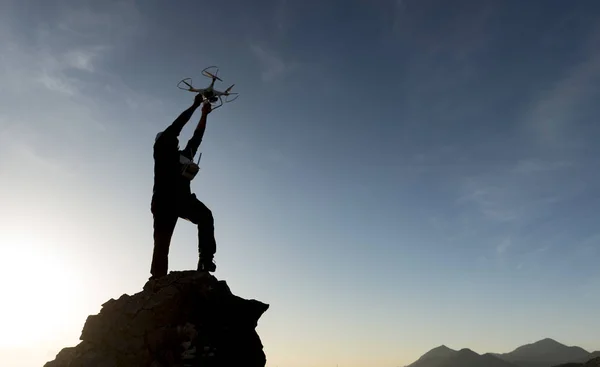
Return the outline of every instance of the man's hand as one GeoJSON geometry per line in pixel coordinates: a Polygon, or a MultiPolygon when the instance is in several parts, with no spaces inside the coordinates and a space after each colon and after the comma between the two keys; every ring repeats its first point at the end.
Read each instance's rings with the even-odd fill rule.
{"type": "Polygon", "coordinates": [[[207,100],[203,105],[202,108],[202,114],[204,115],[208,115],[212,110],[211,102],[210,104],[207,100]]]}
{"type": "Polygon", "coordinates": [[[194,105],[195,107],[199,107],[202,103],[204,100],[204,99],[201,93],[199,93],[195,96],[194,101],[194,105]]]}

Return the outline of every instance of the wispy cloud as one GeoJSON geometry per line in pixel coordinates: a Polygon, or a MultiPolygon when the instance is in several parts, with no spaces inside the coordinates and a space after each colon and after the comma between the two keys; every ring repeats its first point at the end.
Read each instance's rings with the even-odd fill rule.
{"type": "Polygon", "coordinates": [[[294,165],[294,161],[280,150],[278,149],[271,148],[266,150],[265,155],[266,160],[272,163],[278,167],[288,168],[292,168],[294,165]]]}
{"type": "Polygon", "coordinates": [[[600,297],[599,294],[598,289],[600,289],[600,275],[597,275],[588,279],[582,283],[580,287],[584,298],[592,300],[591,302],[596,302],[600,301],[600,297]]]}
{"type": "Polygon", "coordinates": [[[600,233],[596,233],[587,237],[583,240],[573,246],[573,255],[574,261],[578,262],[583,260],[595,258],[600,255],[600,233]]]}
{"type": "MultiPolygon", "coordinates": [[[[74,4],[71,8],[62,3],[62,7],[51,13],[56,17],[34,26],[24,26],[26,35],[18,22],[9,22],[12,13],[0,14],[0,78],[3,82],[3,87],[0,91],[2,132],[13,136],[4,138],[17,144],[26,145],[48,151],[45,155],[49,159],[59,158],[67,161],[75,148],[84,155],[88,153],[85,146],[96,133],[108,134],[116,122],[105,117],[116,113],[125,120],[119,123],[121,128],[128,123],[139,123],[142,118],[137,109],[143,106],[153,111],[160,107],[160,103],[146,93],[126,85],[120,75],[106,68],[104,62],[112,57],[115,51],[127,45],[127,36],[135,32],[129,28],[143,27],[136,23],[136,11],[131,1],[120,1],[96,10],[84,7],[94,4],[74,4]],[[16,133],[15,126],[29,129],[27,136],[16,133]],[[122,32],[123,39],[114,38],[112,34],[122,32]]],[[[142,128],[152,129],[146,121],[142,128]]]]}
{"type": "MultiPolygon", "coordinates": [[[[24,36],[19,24],[6,21],[12,14],[8,13],[0,15],[0,76],[3,81],[3,87],[0,91],[0,96],[5,102],[22,97],[35,91],[38,107],[47,104],[46,108],[58,109],[58,102],[63,103],[61,111],[45,115],[44,120],[53,119],[58,120],[57,129],[66,124],[67,118],[57,117],[65,114],[88,115],[94,110],[99,110],[103,101],[120,105],[113,108],[123,108],[138,112],[140,108],[159,108],[163,103],[148,95],[145,91],[136,89],[126,84],[121,76],[106,67],[105,62],[110,59],[121,49],[126,48],[133,39],[144,32],[144,23],[133,1],[127,0],[110,3],[96,9],[97,4],[90,2],[71,4],[62,3],[53,13],[55,17],[32,27],[27,27],[27,37],[24,36]]],[[[97,127],[103,128],[104,123],[97,122],[97,127]]],[[[88,117],[78,121],[93,121],[88,117]]]]}
{"type": "Polygon", "coordinates": [[[470,179],[465,185],[467,193],[459,197],[457,201],[459,204],[468,203],[474,204],[478,212],[484,215],[486,219],[498,222],[509,222],[520,218],[523,214],[524,209],[521,205],[514,203],[516,201],[510,197],[516,195],[516,192],[511,192],[511,188],[490,182],[484,182],[477,179],[470,179]]]}
{"type": "Polygon", "coordinates": [[[568,143],[573,137],[574,126],[587,108],[596,105],[597,85],[600,80],[600,26],[590,35],[586,47],[582,50],[581,61],[568,68],[564,75],[556,80],[553,87],[537,96],[533,101],[524,117],[525,125],[533,132],[536,142],[546,147],[551,148],[568,143]]]}
{"type": "Polygon", "coordinates": [[[463,194],[458,198],[457,203],[462,204],[470,203],[475,205],[476,209],[488,219],[497,222],[512,222],[524,224],[528,221],[537,219],[541,216],[549,214],[553,205],[570,198],[573,193],[581,189],[578,183],[565,180],[567,173],[577,169],[577,165],[573,162],[562,160],[555,160],[533,157],[522,159],[513,164],[495,168],[491,167],[463,180],[463,194]]]}
{"type": "Polygon", "coordinates": [[[50,28],[46,27],[41,29],[46,36],[51,38],[65,33],[81,42],[90,44],[109,41],[110,44],[127,42],[144,32],[142,17],[135,0],[121,0],[100,4],[89,1],[84,1],[62,6],[58,10],[59,16],[50,28]],[[57,34],[56,30],[63,31],[57,34]]]}
{"type": "Polygon", "coordinates": [[[545,245],[537,247],[532,246],[533,248],[529,250],[522,250],[520,254],[515,259],[517,264],[515,269],[522,270],[535,270],[535,268],[539,268],[544,262],[544,255],[549,252],[552,247],[551,245],[545,245]]]}
{"type": "Polygon", "coordinates": [[[289,15],[288,8],[288,0],[279,0],[276,5],[275,10],[274,19],[278,37],[280,38],[284,37],[287,31],[289,19],[288,16],[289,15]]]}
{"type": "Polygon", "coordinates": [[[262,73],[261,75],[264,82],[269,82],[285,76],[296,68],[298,64],[294,62],[286,62],[283,57],[274,51],[256,44],[251,44],[250,46],[252,52],[259,62],[262,69],[262,73]]]}
{"type": "Polygon", "coordinates": [[[78,89],[73,81],[63,76],[60,76],[53,72],[46,70],[41,70],[38,75],[28,82],[35,81],[42,85],[50,91],[68,95],[75,95],[78,91],[78,89]]]}
{"type": "Polygon", "coordinates": [[[486,40],[489,35],[485,30],[486,24],[491,17],[497,5],[490,1],[468,2],[456,5],[459,9],[438,18],[435,27],[425,26],[419,23],[419,19],[423,19],[439,16],[439,4],[431,1],[405,0],[394,0],[393,5],[392,34],[423,49],[425,55],[431,55],[445,51],[455,59],[462,59],[486,44],[486,40]]]}
{"type": "Polygon", "coordinates": [[[90,73],[94,73],[96,70],[95,59],[101,56],[105,51],[105,47],[101,46],[95,46],[91,47],[73,47],[64,52],[55,52],[48,50],[39,51],[35,48],[26,50],[22,52],[30,55],[34,61],[31,64],[19,66],[23,71],[27,70],[26,76],[22,76],[19,83],[26,82],[40,83],[44,87],[51,91],[69,95],[73,95],[80,92],[83,88],[85,83],[76,77],[70,75],[70,72],[75,70],[90,73]]]}
{"type": "Polygon", "coordinates": [[[257,61],[261,72],[261,79],[265,82],[272,82],[285,78],[299,67],[299,63],[295,61],[288,55],[283,50],[281,46],[286,44],[286,38],[290,25],[293,20],[290,9],[291,3],[287,0],[276,0],[273,4],[262,27],[261,33],[255,34],[249,37],[247,41],[251,56],[257,61]]]}
{"type": "Polygon", "coordinates": [[[557,171],[566,168],[572,167],[576,164],[570,161],[564,160],[557,160],[555,161],[546,159],[546,160],[538,158],[530,158],[526,159],[523,159],[518,162],[514,168],[513,172],[519,174],[534,174],[538,173],[547,172],[557,171]]]}
{"type": "Polygon", "coordinates": [[[87,48],[73,49],[68,51],[64,54],[62,58],[65,64],[70,67],[76,69],[89,72],[94,72],[95,69],[94,60],[107,48],[102,46],[94,46],[96,47],[87,48]]]}
{"type": "Polygon", "coordinates": [[[0,160],[0,165],[6,168],[10,166],[14,166],[11,170],[17,167],[36,167],[36,172],[40,175],[45,174],[60,175],[64,175],[68,173],[68,167],[65,161],[57,159],[49,155],[44,155],[32,144],[31,137],[35,135],[27,129],[22,127],[15,131],[0,131],[0,138],[2,157],[0,160]]]}
{"type": "Polygon", "coordinates": [[[504,239],[497,245],[496,249],[496,253],[501,255],[507,252],[508,250],[512,245],[512,241],[510,237],[504,239]]]}
{"type": "Polygon", "coordinates": [[[95,72],[96,68],[95,61],[107,51],[107,47],[100,45],[88,45],[79,43],[69,38],[53,39],[47,36],[39,35],[46,33],[46,30],[35,32],[37,36],[33,42],[26,42],[20,38],[18,29],[4,29],[3,43],[0,47],[0,51],[4,56],[2,61],[6,74],[5,83],[14,90],[26,88],[30,90],[42,87],[52,92],[69,95],[73,95],[80,91],[83,84],[76,76],[69,75],[70,71],[82,71],[90,73],[95,72]]]}

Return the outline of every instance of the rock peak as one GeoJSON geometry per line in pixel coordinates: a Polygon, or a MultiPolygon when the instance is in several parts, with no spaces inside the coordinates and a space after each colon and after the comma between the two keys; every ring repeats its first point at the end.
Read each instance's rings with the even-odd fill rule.
{"type": "Polygon", "coordinates": [[[260,339],[255,330],[258,320],[269,306],[257,300],[247,300],[232,294],[226,282],[218,280],[210,274],[193,271],[172,272],[165,277],[147,282],[142,291],[130,296],[125,294],[116,300],[111,299],[104,303],[100,313],[87,317],[78,346],[62,349],[53,361],[46,363],[45,367],[90,366],[158,366],[162,367],[227,366],[242,365],[252,367],[265,367],[266,359],[260,339]]]}

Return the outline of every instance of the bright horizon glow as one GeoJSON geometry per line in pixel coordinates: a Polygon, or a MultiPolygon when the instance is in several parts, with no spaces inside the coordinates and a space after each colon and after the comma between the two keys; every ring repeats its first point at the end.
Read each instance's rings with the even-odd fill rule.
{"type": "Polygon", "coordinates": [[[37,238],[33,232],[24,232],[11,236],[0,235],[0,242],[13,244],[4,255],[0,270],[0,278],[4,280],[3,294],[8,295],[10,302],[1,302],[0,307],[0,324],[2,328],[0,335],[0,347],[7,348],[23,347],[51,342],[64,326],[73,323],[70,319],[74,310],[81,306],[78,302],[77,279],[75,274],[71,274],[61,259],[51,252],[52,244],[41,238],[37,238]]]}
{"type": "MultiPolygon", "coordinates": [[[[234,83],[241,97],[211,114],[201,150],[201,170],[191,188],[214,213],[217,240],[217,274],[238,296],[259,299],[271,306],[257,325],[270,367],[405,366],[433,347],[469,348],[477,352],[504,352],[547,337],[591,351],[600,349],[597,332],[600,328],[600,232],[597,219],[600,208],[599,83],[600,75],[600,3],[459,1],[451,5],[441,0],[329,1],[226,1],[210,7],[197,2],[81,1],[4,0],[0,18],[0,273],[5,283],[0,311],[0,366],[37,367],[54,358],[63,347],[76,345],[87,316],[98,312],[105,301],[140,291],[149,276],[152,242],[151,198],[153,173],[152,146],[155,136],[192,103],[193,95],[175,87],[182,78],[190,77],[200,85],[208,80],[199,75],[204,66],[219,65],[222,89],[234,83]]],[[[186,221],[178,221],[170,250],[170,270],[194,269],[197,261],[196,227],[186,221]]],[[[199,117],[197,112],[183,130],[180,144],[190,137],[199,117]]]]}

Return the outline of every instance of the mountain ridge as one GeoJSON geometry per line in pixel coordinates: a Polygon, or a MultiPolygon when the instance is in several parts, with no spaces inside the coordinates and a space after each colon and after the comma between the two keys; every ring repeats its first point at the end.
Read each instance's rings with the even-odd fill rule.
{"type": "Polygon", "coordinates": [[[570,363],[564,364],[557,366],[552,366],[555,367],[600,367],[600,357],[596,356],[584,363],[570,363]]]}
{"type": "Polygon", "coordinates": [[[590,352],[578,346],[568,346],[550,338],[545,338],[535,342],[526,344],[516,348],[510,352],[497,355],[500,358],[522,367],[548,367],[554,365],[569,363],[581,363],[590,358],[590,352]]]}
{"type": "Polygon", "coordinates": [[[560,366],[567,367],[571,364],[575,366],[581,366],[588,361],[600,356],[600,351],[589,352],[578,346],[568,346],[550,338],[545,338],[534,342],[522,345],[506,353],[489,353],[479,354],[467,348],[456,350],[443,345],[431,349],[414,362],[405,367],[547,367],[560,366]]]}
{"type": "Polygon", "coordinates": [[[457,351],[443,345],[433,349],[421,356],[418,360],[407,366],[408,367],[519,367],[502,360],[488,353],[481,355],[468,348],[463,348],[457,351]]]}

